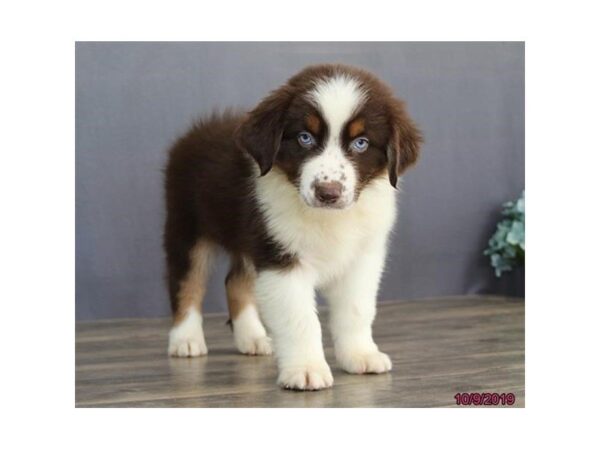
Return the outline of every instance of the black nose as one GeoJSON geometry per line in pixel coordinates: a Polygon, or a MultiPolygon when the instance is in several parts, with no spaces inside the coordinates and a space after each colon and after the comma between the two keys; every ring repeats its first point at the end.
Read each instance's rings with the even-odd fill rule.
{"type": "Polygon", "coordinates": [[[330,182],[321,182],[315,184],[315,196],[320,202],[328,204],[334,203],[341,197],[342,189],[342,183],[335,181],[330,182]]]}

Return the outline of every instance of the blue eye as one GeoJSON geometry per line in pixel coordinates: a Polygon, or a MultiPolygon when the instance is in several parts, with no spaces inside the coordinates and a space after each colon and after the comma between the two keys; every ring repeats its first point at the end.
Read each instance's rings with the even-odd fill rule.
{"type": "Polygon", "coordinates": [[[309,133],[304,131],[298,134],[298,141],[300,145],[306,148],[308,148],[314,145],[315,144],[315,140],[313,136],[309,133]]]}
{"type": "Polygon", "coordinates": [[[358,153],[362,153],[363,152],[367,149],[369,145],[369,141],[367,138],[361,137],[360,137],[351,142],[350,147],[352,150],[358,153]]]}

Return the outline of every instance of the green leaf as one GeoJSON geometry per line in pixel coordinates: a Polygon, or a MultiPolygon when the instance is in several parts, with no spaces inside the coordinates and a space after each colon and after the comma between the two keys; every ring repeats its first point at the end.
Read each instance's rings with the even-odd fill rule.
{"type": "Polygon", "coordinates": [[[503,273],[511,270],[518,265],[524,263],[525,253],[525,213],[524,190],[518,200],[514,201],[510,201],[503,204],[502,216],[504,217],[497,225],[495,232],[488,241],[488,248],[483,251],[484,255],[489,256],[491,265],[494,269],[496,276],[500,277],[503,273]]]}

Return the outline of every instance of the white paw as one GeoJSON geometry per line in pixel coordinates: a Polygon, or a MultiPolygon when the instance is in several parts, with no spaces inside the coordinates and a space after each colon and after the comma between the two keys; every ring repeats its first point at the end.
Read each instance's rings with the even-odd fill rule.
{"type": "Polygon", "coordinates": [[[169,342],[169,353],[171,356],[182,357],[195,357],[199,356],[206,355],[208,351],[206,344],[203,339],[189,339],[185,340],[177,340],[169,342]]]}
{"type": "Polygon", "coordinates": [[[303,367],[287,368],[281,370],[278,379],[278,384],[285,389],[300,390],[308,390],[313,391],[328,388],[333,385],[333,377],[329,366],[325,363],[321,364],[313,365],[303,367]]]}
{"type": "Polygon", "coordinates": [[[378,374],[388,372],[391,370],[392,366],[391,360],[387,354],[377,351],[364,353],[352,353],[341,356],[337,358],[340,365],[344,370],[350,373],[357,374],[374,373],[378,374]]]}
{"type": "Polygon", "coordinates": [[[235,339],[235,343],[237,348],[242,354],[253,355],[271,355],[272,353],[271,339],[267,336],[257,336],[259,337],[244,336],[238,337],[236,334],[235,339]]]}
{"type": "Polygon", "coordinates": [[[169,336],[168,354],[172,356],[183,357],[195,357],[207,354],[207,348],[204,337],[202,326],[202,320],[200,314],[195,311],[190,311],[183,321],[171,329],[169,336]]]}
{"type": "Polygon", "coordinates": [[[242,311],[232,322],[234,338],[235,343],[237,348],[241,353],[251,355],[268,355],[272,354],[271,339],[267,337],[265,329],[262,324],[255,306],[250,304],[242,310],[242,311]]]}

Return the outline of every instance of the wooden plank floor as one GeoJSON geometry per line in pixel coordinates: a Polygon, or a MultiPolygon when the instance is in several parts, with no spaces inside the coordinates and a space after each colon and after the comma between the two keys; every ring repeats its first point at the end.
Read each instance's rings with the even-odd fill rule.
{"type": "MultiPolygon", "coordinates": [[[[286,392],[275,385],[276,369],[273,357],[251,357],[236,353],[225,315],[206,315],[205,332],[209,353],[207,357],[185,359],[171,358],[166,355],[169,319],[142,319],[83,322],[76,323],[76,406],[81,407],[438,407],[455,405],[454,395],[459,392],[513,392],[517,398],[514,406],[524,407],[524,304],[522,300],[493,297],[459,297],[396,303],[380,303],[374,330],[375,338],[381,350],[389,354],[394,366],[391,373],[382,375],[351,375],[343,373],[335,364],[329,335],[324,326],[324,342],[328,361],[332,367],[335,383],[333,389],[317,392],[286,392]]],[[[321,311],[321,320],[325,324],[327,312],[321,311]]]]}

